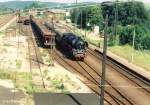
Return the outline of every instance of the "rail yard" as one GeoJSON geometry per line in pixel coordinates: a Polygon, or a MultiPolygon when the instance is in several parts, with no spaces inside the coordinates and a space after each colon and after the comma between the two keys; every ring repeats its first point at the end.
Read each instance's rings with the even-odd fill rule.
{"type": "MultiPolygon", "coordinates": [[[[44,75],[41,69],[40,63],[41,59],[38,46],[41,46],[44,50],[45,52],[49,53],[50,58],[49,59],[53,60],[58,63],[63,67],[77,76],[80,81],[81,81],[87,86],[95,93],[98,95],[100,94],[100,88],[101,88],[99,84],[101,79],[101,66],[97,66],[102,63],[102,54],[101,52],[97,50],[87,46],[86,51],[86,57],[82,60],[78,59],[74,59],[67,57],[67,52],[71,53],[73,51],[64,50],[65,46],[59,46],[61,45],[56,43],[56,49],[51,49],[53,48],[49,46],[55,46],[54,42],[53,35],[57,35],[65,33],[71,33],[71,29],[68,28],[66,24],[65,28],[61,23],[45,23],[45,21],[41,19],[41,20],[32,19],[31,21],[31,25],[27,26],[25,26],[29,28],[28,30],[30,34],[26,33],[29,37],[27,40],[28,44],[29,53],[29,58],[33,57],[29,60],[30,64],[30,68],[33,81],[33,88],[40,86],[40,88],[44,91],[48,87],[46,81],[48,80],[45,80],[43,75],[44,75]],[[34,71],[33,67],[36,67],[38,71],[34,71]],[[33,58],[36,61],[32,61],[33,58]],[[34,55],[31,54],[34,53],[34,55]],[[37,61],[36,63],[34,62],[37,61]],[[36,74],[33,73],[35,72],[36,74]],[[34,76],[37,75],[39,76],[34,76]]],[[[118,62],[114,59],[108,56],[106,77],[105,101],[106,105],[148,105],[149,103],[150,93],[149,86],[150,88],[149,79],[145,78],[141,76],[141,75],[134,72],[130,69],[122,64],[118,62]],[[139,96],[140,97],[136,97],[134,96],[139,96]],[[144,97],[144,101],[143,103],[143,99],[144,97]]],[[[66,47],[70,47],[70,50],[72,50],[70,45],[66,47]]],[[[61,42],[61,44],[65,43],[66,42],[61,42]]]]}
{"type": "MultiPolygon", "coordinates": [[[[102,48],[91,44],[83,37],[79,35],[77,31],[72,24],[68,23],[63,20],[59,20],[59,18],[53,17],[49,20],[32,14],[27,14],[22,17],[20,13],[13,15],[5,15],[1,17],[0,22],[1,35],[0,36],[0,51],[1,55],[0,60],[0,68],[1,76],[0,80],[13,80],[10,82],[14,84],[11,89],[19,93],[15,92],[11,95],[7,97],[17,97],[19,101],[15,101],[15,105],[34,105],[34,93],[44,93],[48,92],[53,93],[63,93],[67,94],[72,93],[94,93],[97,97],[101,96],[101,90],[103,86],[100,85],[102,80],[106,81],[104,95],[105,93],[104,101],[104,105],[150,105],[150,73],[143,71],[138,70],[138,68],[129,65],[134,65],[129,62],[125,62],[120,59],[118,60],[116,56],[111,56],[111,54],[106,54],[106,78],[103,79],[102,74],[102,62],[104,62],[104,56],[102,48]]],[[[0,98],[0,102],[3,105],[7,105],[6,99],[2,102],[0,98]]],[[[12,104],[14,102],[10,102],[10,105],[12,104]]]]}
{"type": "MultiPolygon", "coordinates": [[[[141,104],[143,103],[142,99],[139,96],[139,99],[132,98],[132,95],[135,96],[133,94],[141,94],[141,95],[146,92],[145,96],[146,94],[147,100],[149,97],[149,79],[145,79],[141,77],[138,76],[133,72],[126,67],[122,66],[124,65],[122,64],[117,63],[114,59],[110,58],[108,59],[107,68],[107,74],[106,72],[108,79],[107,77],[106,94],[108,99],[105,99],[108,104],[113,104],[111,105],[118,104],[130,105],[139,104],[135,102],[137,102],[141,100],[141,104]],[[131,96],[126,94],[128,94],[129,91],[129,94],[132,94],[131,96]],[[119,80],[121,81],[116,81],[119,80]],[[116,84],[111,84],[114,83],[116,84]],[[139,90],[140,88],[140,92],[139,90]]],[[[78,61],[74,61],[66,59],[63,58],[63,54],[62,56],[61,53],[56,50],[55,54],[56,54],[54,58],[63,66],[68,69],[73,71],[73,72],[78,74],[84,78],[86,79],[83,82],[89,86],[92,90],[98,94],[99,94],[99,87],[100,89],[99,83],[101,76],[100,66],[99,68],[97,65],[102,62],[100,60],[102,59],[100,55],[101,55],[101,53],[96,51],[97,50],[91,50],[89,47],[87,50],[87,58],[83,61],[85,62],[78,61]]],[[[63,25],[62,29],[64,27],[63,25]]],[[[68,30],[70,29],[65,29],[68,30]]],[[[147,104],[149,103],[144,103],[147,104]]]]}

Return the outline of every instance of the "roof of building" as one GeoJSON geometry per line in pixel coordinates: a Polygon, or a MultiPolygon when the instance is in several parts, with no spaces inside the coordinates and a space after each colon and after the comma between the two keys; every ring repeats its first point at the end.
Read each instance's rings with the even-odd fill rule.
{"type": "Polygon", "coordinates": [[[65,14],[67,12],[65,10],[59,9],[51,9],[47,11],[50,12],[58,14],[65,14]]]}
{"type": "Polygon", "coordinates": [[[35,93],[34,96],[35,105],[99,105],[99,96],[93,93],[74,93],[70,94],[56,93],[35,93]]]}

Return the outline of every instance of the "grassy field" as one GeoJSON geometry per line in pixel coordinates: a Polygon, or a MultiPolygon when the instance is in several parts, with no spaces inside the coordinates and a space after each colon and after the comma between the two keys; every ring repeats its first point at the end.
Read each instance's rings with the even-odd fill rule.
{"type": "Polygon", "coordinates": [[[24,92],[29,93],[29,94],[32,93],[33,90],[31,89],[32,85],[31,81],[32,77],[31,79],[31,74],[29,73],[17,72],[13,72],[1,70],[0,77],[0,79],[8,79],[12,80],[15,84],[15,87],[19,89],[24,90],[24,92]]]}
{"type": "Polygon", "coordinates": [[[5,32],[4,31],[0,31],[0,36],[4,36],[5,32]]]}
{"type": "Polygon", "coordinates": [[[115,46],[107,48],[110,49],[108,50],[115,54],[124,58],[130,62],[131,62],[147,70],[148,71],[150,71],[150,52],[148,51],[141,51],[135,50],[133,51],[132,47],[128,45],[124,45],[126,46],[115,46]],[[133,61],[131,61],[132,56],[132,52],[134,56],[133,57],[133,61]]]}

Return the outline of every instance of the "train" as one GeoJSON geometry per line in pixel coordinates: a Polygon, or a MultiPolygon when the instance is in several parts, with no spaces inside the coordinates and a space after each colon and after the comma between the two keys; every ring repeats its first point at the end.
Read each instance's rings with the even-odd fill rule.
{"type": "Polygon", "coordinates": [[[39,35],[40,33],[40,35],[39,39],[43,41],[44,46],[49,46],[55,43],[56,41],[56,44],[60,46],[67,54],[67,56],[74,60],[82,60],[82,62],[87,55],[87,51],[88,43],[80,37],[71,32],[69,32],[64,28],[62,27],[64,26],[58,26],[58,23],[56,23],[44,22],[44,21],[40,19],[36,19],[31,16],[30,17],[31,24],[34,29],[35,30],[36,30],[39,35]],[[55,35],[51,34],[55,32],[55,35]]]}
{"type": "Polygon", "coordinates": [[[86,56],[86,49],[87,45],[85,41],[79,37],[72,33],[62,33],[64,34],[60,37],[59,38],[57,34],[56,37],[56,42],[60,43],[60,44],[64,49],[65,47],[65,49],[68,53],[71,58],[77,60],[84,60],[84,59],[86,56]]]}
{"type": "Polygon", "coordinates": [[[19,15],[17,23],[23,23],[25,25],[30,25],[30,19],[28,17],[20,16],[19,15]]]}
{"type": "Polygon", "coordinates": [[[83,61],[84,59],[84,57],[85,59],[87,55],[87,51],[88,43],[80,37],[73,33],[72,32],[68,32],[64,29],[57,26],[56,24],[54,25],[51,23],[49,23],[45,22],[45,24],[48,28],[52,30],[54,29],[54,30],[56,34],[55,39],[57,44],[59,44],[65,51],[70,58],[75,60],[79,60],[83,61]]]}
{"type": "Polygon", "coordinates": [[[24,25],[30,25],[30,20],[29,19],[25,19],[24,21],[24,25]]]}
{"type": "Polygon", "coordinates": [[[54,36],[47,28],[44,24],[43,20],[39,19],[36,19],[30,18],[31,24],[33,28],[33,30],[35,30],[36,31],[38,35],[37,36],[39,40],[40,38],[40,42],[43,42],[41,43],[42,45],[40,46],[45,47],[50,47],[53,43],[54,36]]]}
{"type": "Polygon", "coordinates": [[[23,23],[25,18],[26,17],[20,16],[19,15],[17,23],[23,23]]]}

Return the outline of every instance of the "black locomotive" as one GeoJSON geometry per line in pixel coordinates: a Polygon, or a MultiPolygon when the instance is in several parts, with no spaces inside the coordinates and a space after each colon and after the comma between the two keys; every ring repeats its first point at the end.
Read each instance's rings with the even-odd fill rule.
{"type": "Polygon", "coordinates": [[[30,25],[30,20],[29,19],[25,19],[24,21],[24,25],[30,25]]]}
{"type": "Polygon", "coordinates": [[[84,60],[84,59],[86,56],[86,50],[88,46],[88,43],[82,39],[82,38],[78,36],[73,33],[67,32],[60,28],[61,27],[56,27],[58,26],[51,23],[46,23],[44,24],[48,27],[47,28],[51,29],[55,29],[54,30],[56,34],[56,35],[55,39],[57,44],[60,44],[58,45],[62,47],[60,48],[64,48],[63,49],[67,54],[67,55],[73,59],[78,60],[84,60]]]}
{"type": "Polygon", "coordinates": [[[56,36],[56,42],[60,44],[71,58],[77,60],[84,60],[84,59],[86,56],[86,50],[87,44],[84,40],[72,33],[63,33],[62,37],[61,37],[57,35],[56,36]]]}

